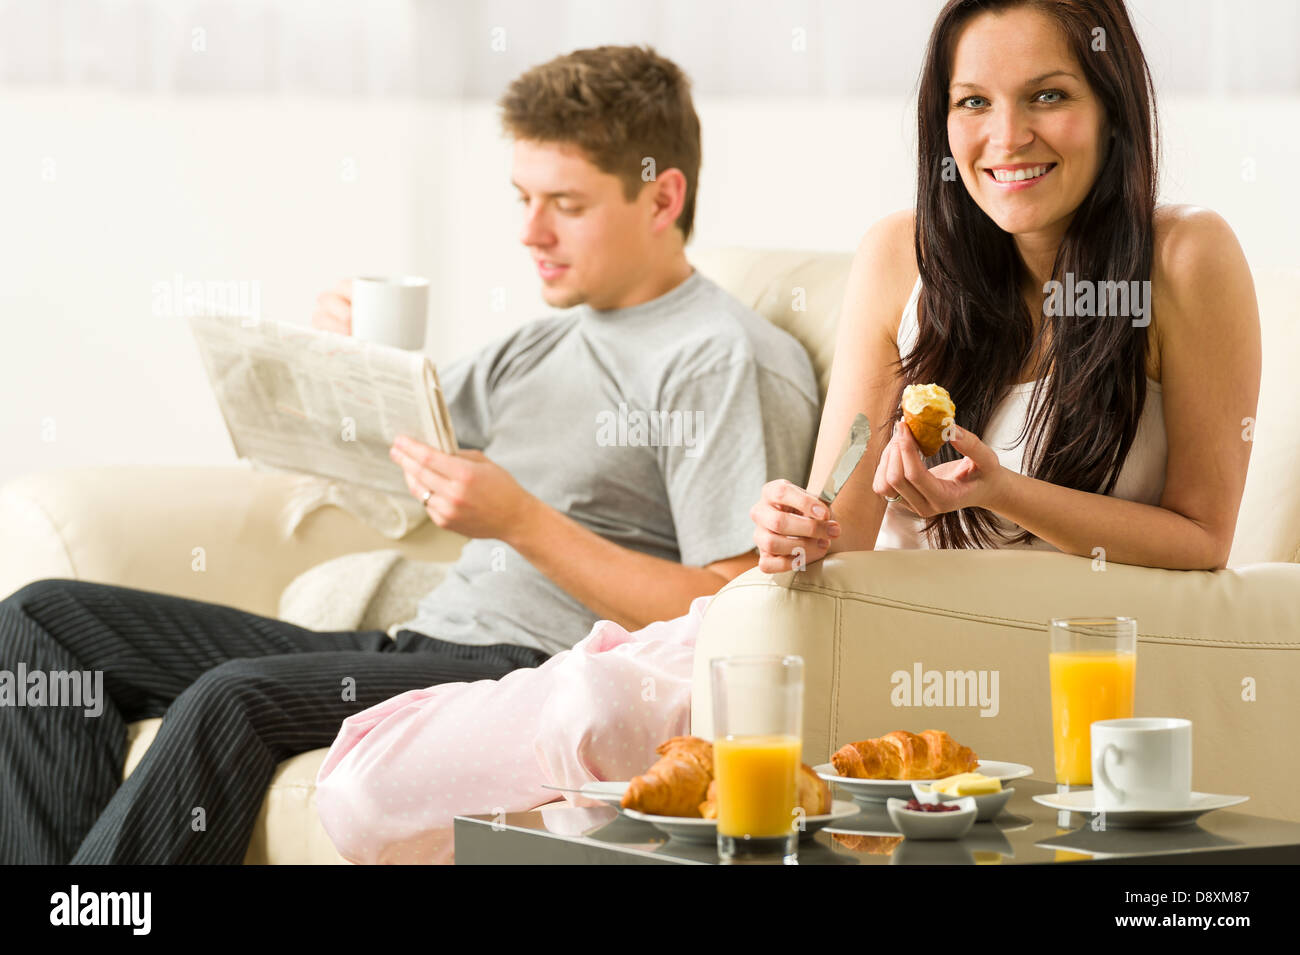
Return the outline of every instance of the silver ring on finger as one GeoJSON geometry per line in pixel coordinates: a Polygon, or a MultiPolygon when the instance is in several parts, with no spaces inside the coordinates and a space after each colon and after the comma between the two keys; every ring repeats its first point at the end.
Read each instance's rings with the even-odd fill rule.
{"type": "Polygon", "coordinates": [[[427,506],[429,500],[433,494],[432,490],[427,489],[422,497],[422,504],[427,506]]]}
{"type": "Polygon", "coordinates": [[[884,500],[888,503],[895,503],[901,500],[901,494],[898,494],[892,497],[885,497],[884,500]]]}

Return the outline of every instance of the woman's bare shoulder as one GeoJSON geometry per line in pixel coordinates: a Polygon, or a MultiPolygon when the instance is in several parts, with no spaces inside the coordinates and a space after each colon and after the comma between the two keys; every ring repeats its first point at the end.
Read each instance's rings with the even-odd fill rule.
{"type": "Polygon", "coordinates": [[[1168,204],[1155,209],[1153,241],[1153,284],[1160,278],[1184,278],[1208,255],[1228,253],[1240,248],[1232,229],[1220,214],[1205,207],[1188,204],[1168,204]]]}

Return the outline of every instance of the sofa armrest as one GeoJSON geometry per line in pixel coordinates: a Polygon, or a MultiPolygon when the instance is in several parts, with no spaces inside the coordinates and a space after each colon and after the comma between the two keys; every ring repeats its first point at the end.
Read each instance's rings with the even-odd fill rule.
{"type": "Polygon", "coordinates": [[[692,733],[713,737],[708,659],[742,653],[796,653],[805,660],[804,762],[822,763],[842,744],[898,730],[943,729],[985,758],[1030,764],[1039,779],[1054,779],[1048,666],[1048,622],[1053,617],[1135,616],[1139,635],[1135,716],[1185,717],[1194,723],[1193,787],[1200,792],[1249,794],[1240,811],[1300,821],[1300,806],[1291,795],[1300,785],[1300,767],[1277,758],[1279,737],[1298,721],[1294,687],[1300,684],[1300,564],[1267,563],[1214,572],[1165,570],[1110,563],[1101,568],[1085,557],[1019,550],[914,550],[837,554],[801,572],[767,575],[756,569],[734,578],[710,603],[697,640],[693,678],[692,733]]]}
{"type": "Polygon", "coordinates": [[[164,592],[227,605],[274,617],[282,591],[301,572],[331,558],[358,551],[395,548],[414,561],[452,561],[466,539],[428,522],[399,541],[388,539],[340,508],[327,504],[305,517],[292,536],[284,537],[278,528],[279,515],[296,475],[237,467],[104,467],[50,471],[23,476],[0,488],[0,595],[8,594],[31,581],[46,578],[83,579],[164,592]]]}

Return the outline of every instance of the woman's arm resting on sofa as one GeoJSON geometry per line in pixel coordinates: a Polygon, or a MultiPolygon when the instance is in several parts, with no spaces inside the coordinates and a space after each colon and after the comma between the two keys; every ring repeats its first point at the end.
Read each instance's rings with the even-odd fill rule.
{"type": "Polygon", "coordinates": [[[1175,570],[1214,570],[1224,568],[1232,540],[1193,520],[1162,506],[1155,506],[1067,488],[1013,472],[1007,472],[1003,503],[994,502],[990,508],[1066,553],[1090,557],[1102,556],[1106,561],[1175,570]]]}
{"type": "Polygon", "coordinates": [[[1166,480],[1159,507],[1061,487],[1012,473],[991,509],[1066,552],[1089,557],[1100,546],[1109,561],[1175,569],[1221,569],[1227,564],[1245,482],[1258,399],[1261,364],[1260,326],[1253,282],[1242,250],[1226,221],[1209,210],[1194,210],[1173,223],[1153,266],[1154,312],[1158,317],[1164,419],[1168,445],[1166,480]]]}

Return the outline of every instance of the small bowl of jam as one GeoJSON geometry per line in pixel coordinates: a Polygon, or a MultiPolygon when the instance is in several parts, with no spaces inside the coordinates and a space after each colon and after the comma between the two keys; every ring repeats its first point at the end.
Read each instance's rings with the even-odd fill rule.
{"type": "Polygon", "coordinates": [[[886,804],[887,812],[892,822],[905,837],[919,840],[960,839],[970,830],[976,820],[977,809],[974,797],[963,797],[952,801],[928,803],[914,799],[889,798],[886,804]]]}

